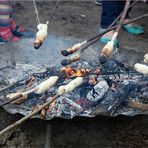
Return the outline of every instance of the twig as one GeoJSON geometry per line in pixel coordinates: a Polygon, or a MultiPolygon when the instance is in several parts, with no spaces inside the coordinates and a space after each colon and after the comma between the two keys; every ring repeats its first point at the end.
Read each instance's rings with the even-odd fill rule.
{"type": "Polygon", "coordinates": [[[31,93],[37,90],[39,88],[36,87],[34,88],[33,88],[29,90],[24,92],[20,92],[20,94],[19,94],[14,97],[13,97],[10,99],[6,101],[1,104],[0,103],[0,107],[1,107],[12,102],[15,103],[18,101],[21,101],[28,98],[26,97],[31,93]]]}
{"type": "Polygon", "coordinates": [[[14,101],[23,96],[24,95],[20,94],[16,96],[6,101],[4,101],[1,105],[0,103],[0,107],[1,107],[14,101]]]}
{"type": "MultiPolygon", "coordinates": [[[[49,101],[45,103],[41,106],[26,116],[14,123],[7,127],[1,131],[0,132],[0,136],[1,136],[6,132],[20,125],[24,122],[29,119],[33,116],[39,112],[44,108],[54,101],[58,96],[59,98],[59,94],[54,95],[56,96],[51,97],[49,101]]],[[[61,93],[60,94],[61,96],[61,93]]]]}
{"type": "Polygon", "coordinates": [[[125,101],[124,100],[123,105],[128,107],[142,110],[147,111],[148,111],[148,104],[144,104],[139,102],[131,101],[125,101]]]}
{"type": "Polygon", "coordinates": [[[21,82],[22,82],[28,79],[29,78],[25,78],[23,79],[18,81],[12,84],[1,89],[0,88],[0,93],[1,93],[7,90],[12,88],[17,85],[21,82]]]}

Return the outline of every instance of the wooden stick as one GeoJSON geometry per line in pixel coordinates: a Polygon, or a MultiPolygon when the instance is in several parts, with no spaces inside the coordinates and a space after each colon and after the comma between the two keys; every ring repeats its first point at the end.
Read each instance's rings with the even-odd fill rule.
{"type": "Polygon", "coordinates": [[[1,131],[0,132],[0,136],[1,136],[6,132],[21,124],[33,116],[37,113],[39,112],[47,106],[54,101],[55,101],[55,99],[65,93],[68,93],[72,91],[76,88],[80,86],[84,81],[82,77],[77,77],[77,78],[73,80],[66,85],[61,86],[61,89],[58,89],[57,94],[54,96],[49,98],[51,99],[45,103],[41,106],[36,109],[32,112],[16,122],[7,127],[1,131]]]}
{"type": "Polygon", "coordinates": [[[16,85],[17,85],[21,82],[25,80],[25,79],[18,81],[12,84],[1,89],[0,88],[0,93],[1,93],[5,91],[12,88],[16,85]]]}
{"type": "Polygon", "coordinates": [[[1,89],[0,88],[0,93],[1,93],[9,89],[15,88],[14,87],[14,86],[19,84],[19,83],[27,80],[29,78],[27,77],[28,78],[23,78],[23,79],[13,83],[14,84],[10,84],[10,85],[5,87],[1,89]]]}
{"type": "MultiPolygon", "coordinates": [[[[1,107],[12,102],[17,102],[17,100],[18,100],[26,95],[27,95],[33,92],[39,88],[34,87],[36,88],[33,88],[30,90],[24,92],[20,92],[20,94],[16,95],[16,96],[9,99],[10,100],[4,101],[1,105],[0,103],[0,107],[1,107]]],[[[16,94],[17,94],[17,93],[16,92],[16,94]]],[[[25,99],[25,98],[24,97],[24,99],[25,99]]]]}
{"type": "Polygon", "coordinates": [[[37,113],[39,112],[44,108],[54,101],[56,98],[62,94],[60,92],[60,95],[57,93],[55,96],[51,97],[49,101],[45,103],[41,106],[26,116],[14,123],[7,127],[1,131],[0,132],[0,136],[1,136],[6,132],[18,126],[24,122],[29,119],[37,113]]]}
{"type": "Polygon", "coordinates": [[[144,104],[139,102],[131,101],[125,101],[123,102],[124,106],[126,106],[132,108],[143,110],[145,111],[146,109],[148,112],[148,104],[144,104]]]}
{"type": "Polygon", "coordinates": [[[50,77],[46,80],[41,83],[37,86],[31,89],[24,92],[20,92],[19,94],[17,93],[12,93],[8,95],[12,95],[13,94],[14,96],[13,97],[11,96],[10,99],[2,103],[0,106],[1,107],[9,103],[13,102],[14,103],[18,103],[16,102],[20,103],[25,100],[26,100],[28,95],[33,92],[36,94],[41,94],[46,91],[54,85],[55,85],[56,81],[57,83],[58,77],[56,76],[52,76],[50,77]]]}
{"type": "Polygon", "coordinates": [[[14,101],[23,96],[24,95],[20,94],[19,95],[12,98],[8,100],[3,102],[0,106],[1,107],[14,101]]]}

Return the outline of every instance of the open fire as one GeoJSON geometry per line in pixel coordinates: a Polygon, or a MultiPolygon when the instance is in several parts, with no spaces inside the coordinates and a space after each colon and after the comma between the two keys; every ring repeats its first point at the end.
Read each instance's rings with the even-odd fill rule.
{"type": "Polygon", "coordinates": [[[24,115],[39,107],[53,96],[58,93],[58,97],[49,105],[45,108],[40,111],[40,116],[38,115],[34,116],[36,117],[48,120],[54,117],[71,118],[75,116],[86,116],[91,117],[100,114],[106,115],[115,116],[119,114],[132,115],[139,113],[147,113],[148,107],[146,103],[146,98],[148,98],[148,77],[138,73],[126,67],[118,61],[113,59],[109,59],[107,63],[103,65],[94,67],[81,68],[77,69],[70,67],[63,67],[60,69],[54,68],[48,69],[42,73],[36,73],[17,83],[11,87],[4,90],[0,92],[1,98],[1,106],[6,110],[14,114],[16,113],[20,113],[24,115]],[[137,104],[139,105],[137,108],[137,104]]]}
{"type": "Polygon", "coordinates": [[[89,73],[90,70],[88,69],[81,69],[77,70],[73,69],[72,68],[68,66],[69,67],[65,67],[61,69],[61,73],[67,77],[69,79],[71,77],[85,76],[85,75],[89,73]]]}

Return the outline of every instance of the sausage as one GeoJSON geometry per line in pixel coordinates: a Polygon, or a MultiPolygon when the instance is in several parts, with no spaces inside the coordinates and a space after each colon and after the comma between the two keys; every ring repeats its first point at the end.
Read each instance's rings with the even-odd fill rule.
{"type": "Polygon", "coordinates": [[[53,76],[49,77],[46,81],[44,81],[40,84],[37,86],[37,90],[33,92],[36,94],[42,94],[43,93],[55,85],[55,84],[59,78],[58,76],[53,76]]]}
{"type": "Polygon", "coordinates": [[[82,84],[83,84],[84,80],[82,77],[77,77],[77,78],[68,83],[67,85],[63,85],[59,87],[57,92],[60,93],[64,93],[62,92],[67,93],[72,92],[74,89],[78,87],[82,84]]]}
{"type": "Polygon", "coordinates": [[[136,71],[145,75],[147,75],[148,73],[148,66],[143,64],[137,63],[134,65],[134,67],[136,71]]]}

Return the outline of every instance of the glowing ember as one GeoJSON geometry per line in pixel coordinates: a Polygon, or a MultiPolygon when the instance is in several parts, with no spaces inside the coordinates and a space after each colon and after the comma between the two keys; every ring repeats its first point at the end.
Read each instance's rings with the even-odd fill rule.
{"type": "Polygon", "coordinates": [[[92,69],[80,69],[76,70],[71,68],[72,67],[65,67],[61,69],[61,73],[69,79],[71,77],[82,77],[88,74],[91,70],[92,69]]]}

